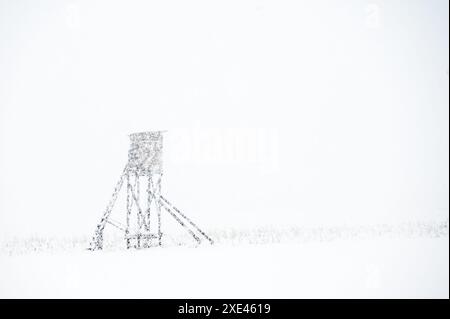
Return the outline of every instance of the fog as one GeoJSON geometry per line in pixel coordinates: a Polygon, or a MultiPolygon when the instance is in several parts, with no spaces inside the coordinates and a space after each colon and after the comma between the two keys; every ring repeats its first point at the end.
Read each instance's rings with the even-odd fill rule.
{"type": "Polygon", "coordinates": [[[243,227],[255,225],[324,225],[373,224],[448,218],[449,165],[448,1],[286,1],[128,1],[0,1],[0,235],[37,235],[92,234],[127,160],[130,133],[163,129],[165,133],[163,195],[204,228],[243,227]]]}

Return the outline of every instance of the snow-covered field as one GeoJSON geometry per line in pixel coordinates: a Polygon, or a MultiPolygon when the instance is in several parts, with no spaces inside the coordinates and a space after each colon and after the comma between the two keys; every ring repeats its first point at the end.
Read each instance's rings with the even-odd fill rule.
{"type": "Polygon", "coordinates": [[[217,242],[215,246],[203,245],[198,247],[169,245],[165,247],[140,250],[126,250],[118,247],[94,252],[83,250],[86,241],[70,239],[58,246],[54,242],[36,238],[25,241],[17,240],[3,243],[0,258],[0,298],[7,298],[95,298],[274,298],[449,298],[449,252],[448,221],[439,224],[429,225],[401,225],[396,227],[380,226],[376,227],[278,230],[262,229],[250,231],[225,231],[213,233],[217,242]]]}

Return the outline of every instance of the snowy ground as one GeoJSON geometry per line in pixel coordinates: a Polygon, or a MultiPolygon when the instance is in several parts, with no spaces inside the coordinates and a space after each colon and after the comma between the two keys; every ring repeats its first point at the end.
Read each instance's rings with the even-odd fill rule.
{"type": "MultiPolygon", "coordinates": [[[[309,240],[297,234],[302,239],[268,240],[258,243],[235,242],[222,234],[222,240],[213,246],[175,246],[138,250],[111,249],[103,251],[92,252],[81,249],[83,241],[75,242],[72,248],[63,250],[54,247],[28,252],[13,253],[4,246],[0,258],[0,298],[79,298],[108,297],[127,298],[371,298],[449,298],[449,241],[447,220],[439,230],[428,233],[398,233],[389,235],[372,230],[372,236],[361,236],[361,229],[350,238],[343,236],[342,228],[337,237],[323,237],[323,234],[336,234],[336,230],[312,231],[309,240]]],[[[261,230],[252,233],[261,235],[261,230]]]]}

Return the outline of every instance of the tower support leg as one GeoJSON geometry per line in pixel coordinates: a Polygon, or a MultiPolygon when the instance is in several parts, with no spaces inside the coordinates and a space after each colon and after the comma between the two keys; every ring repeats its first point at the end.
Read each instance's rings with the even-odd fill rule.
{"type": "MultiPolygon", "coordinates": [[[[157,211],[157,224],[158,230],[157,228],[158,238],[158,245],[162,247],[162,243],[161,218],[161,210],[162,206],[159,200],[155,200],[156,207],[157,211]]],[[[162,174],[158,174],[157,176],[156,174],[156,185],[154,185],[153,193],[156,195],[156,199],[160,197],[161,191],[161,184],[162,174]]]]}
{"type": "Polygon", "coordinates": [[[151,212],[152,194],[152,182],[151,175],[148,176],[147,187],[147,204],[146,219],[145,224],[147,232],[150,232],[151,230],[151,212]]]}
{"type": "Polygon", "coordinates": [[[128,163],[124,169],[115,187],[114,191],[110,200],[106,208],[94,234],[94,236],[91,242],[90,250],[101,250],[103,247],[103,231],[113,208],[115,204],[117,197],[122,187],[124,179],[127,173],[128,169],[128,163]]]}
{"type": "Polygon", "coordinates": [[[126,246],[128,250],[131,246],[131,243],[129,235],[130,235],[130,223],[132,204],[133,201],[132,196],[132,188],[130,179],[130,175],[131,174],[127,173],[127,193],[126,206],[127,210],[126,214],[126,229],[125,234],[126,246]]]}
{"type": "Polygon", "coordinates": [[[161,222],[161,206],[158,202],[157,204],[157,208],[158,220],[158,245],[161,246],[162,244],[162,239],[161,222]]]}

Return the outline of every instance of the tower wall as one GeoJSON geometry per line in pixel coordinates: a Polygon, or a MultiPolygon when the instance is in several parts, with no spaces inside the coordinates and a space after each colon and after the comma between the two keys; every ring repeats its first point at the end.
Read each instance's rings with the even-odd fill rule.
{"type": "Polygon", "coordinates": [[[133,172],[135,172],[140,176],[148,176],[154,174],[162,174],[163,167],[162,162],[163,138],[163,131],[153,131],[149,132],[134,133],[130,135],[130,148],[128,154],[129,169],[133,172]]]}

